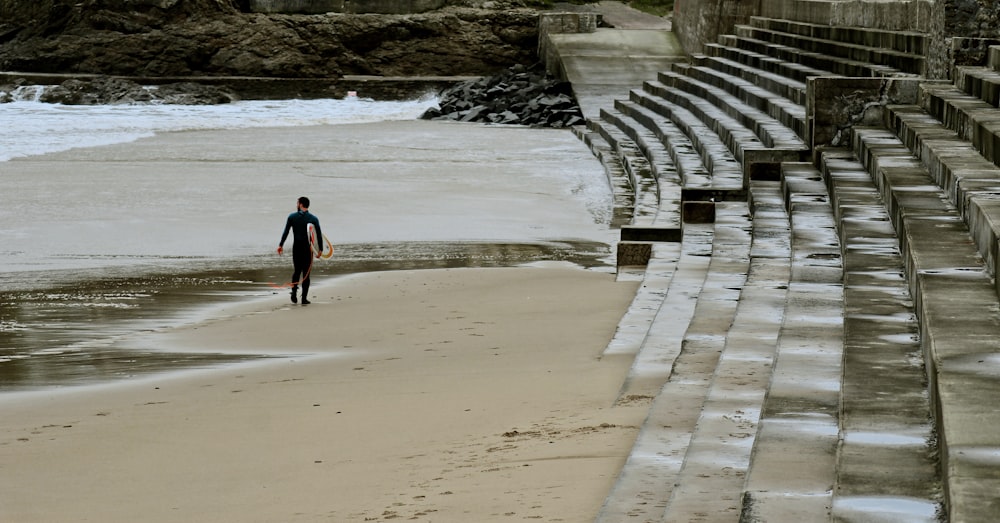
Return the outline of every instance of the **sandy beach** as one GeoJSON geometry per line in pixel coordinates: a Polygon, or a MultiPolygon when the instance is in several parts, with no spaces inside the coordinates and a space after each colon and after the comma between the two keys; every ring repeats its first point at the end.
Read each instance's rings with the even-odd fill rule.
{"type": "Polygon", "coordinates": [[[316,289],[312,306],[293,306],[281,296],[221,309],[197,325],[147,334],[130,341],[173,350],[265,352],[287,357],[217,369],[157,376],[113,385],[11,395],[1,402],[0,467],[0,520],[9,521],[462,521],[590,521],[596,514],[632,444],[646,407],[611,407],[628,363],[598,359],[635,291],[635,283],[614,282],[614,275],[562,266],[382,272],[339,278],[316,289]]]}
{"type": "Polygon", "coordinates": [[[99,290],[61,290],[51,296],[31,290],[10,295],[13,353],[7,379],[46,384],[41,390],[9,389],[0,395],[0,522],[152,522],[421,521],[426,522],[593,521],[627,456],[647,407],[612,407],[630,362],[599,358],[636,291],[637,282],[616,282],[612,267],[539,259],[576,260],[574,244],[605,245],[616,237],[605,221],[610,198],[601,166],[569,132],[411,122],[378,124],[166,133],[132,143],[80,149],[0,163],[4,177],[18,188],[2,196],[11,237],[45,236],[51,242],[21,242],[0,261],[8,282],[35,282],[62,277],[89,284],[88,266],[107,267],[99,290]],[[261,266],[252,278],[285,278],[292,262],[273,253],[284,217],[305,187],[338,253],[317,269],[307,308],[262,284],[239,299],[213,300],[225,287],[188,288],[178,295],[139,283],[116,290],[114,275],[189,266],[216,269],[191,281],[245,279],[243,267],[261,266]],[[60,212],[42,235],[26,213],[45,191],[59,195],[60,212]],[[412,254],[427,252],[421,270],[351,271],[351,267],[398,260],[420,266],[412,254]],[[203,353],[244,362],[197,369],[182,360],[203,353]],[[63,374],[95,375],[82,383],[51,386],[48,377],[63,374]],[[48,267],[52,277],[18,272],[25,260],[48,267]],[[122,237],[121,225],[144,233],[122,237]]]}

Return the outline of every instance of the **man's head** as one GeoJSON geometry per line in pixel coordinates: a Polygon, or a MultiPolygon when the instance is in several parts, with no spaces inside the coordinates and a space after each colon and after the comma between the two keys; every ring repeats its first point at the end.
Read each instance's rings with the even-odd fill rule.
{"type": "Polygon", "coordinates": [[[310,201],[308,197],[303,196],[298,198],[297,203],[299,209],[302,210],[308,210],[308,209],[310,205],[310,201]]]}

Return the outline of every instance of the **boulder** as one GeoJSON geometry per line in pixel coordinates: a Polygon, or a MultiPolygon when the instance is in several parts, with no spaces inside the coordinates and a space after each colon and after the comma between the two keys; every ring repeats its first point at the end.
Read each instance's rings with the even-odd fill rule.
{"type": "Polygon", "coordinates": [[[65,105],[90,105],[107,104],[111,105],[164,104],[189,105],[212,105],[232,102],[234,98],[230,93],[219,88],[187,82],[150,87],[145,87],[129,80],[103,77],[88,81],[72,79],[47,90],[39,97],[39,101],[47,103],[57,103],[65,105]]]}
{"type": "Polygon", "coordinates": [[[439,94],[439,107],[428,109],[420,118],[431,120],[439,119],[506,124],[520,124],[541,127],[553,127],[558,128],[581,124],[585,121],[568,83],[556,80],[544,72],[544,68],[538,65],[529,68],[519,64],[511,67],[499,75],[473,80],[456,85],[439,94]]]}

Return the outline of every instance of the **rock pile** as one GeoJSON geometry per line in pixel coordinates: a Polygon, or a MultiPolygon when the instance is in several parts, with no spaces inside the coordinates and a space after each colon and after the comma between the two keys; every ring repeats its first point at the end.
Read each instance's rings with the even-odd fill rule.
{"type": "Polygon", "coordinates": [[[578,105],[572,95],[569,83],[556,80],[546,74],[540,66],[529,68],[522,65],[515,65],[499,75],[466,82],[447,89],[440,94],[439,108],[428,109],[420,118],[431,120],[452,120],[466,122],[478,122],[560,128],[584,123],[584,118],[578,105]]]}
{"type": "MultiPolygon", "coordinates": [[[[126,79],[100,77],[90,81],[71,79],[59,85],[46,89],[37,99],[41,102],[68,105],[94,105],[113,104],[124,105],[147,104],[201,105],[211,105],[229,103],[234,100],[234,96],[227,91],[216,87],[187,82],[167,84],[147,87],[126,79]]],[[[0,85],[0,103],[13,101],[12,93],[16,86],[9,86],[10,90],[0,85]]]]}

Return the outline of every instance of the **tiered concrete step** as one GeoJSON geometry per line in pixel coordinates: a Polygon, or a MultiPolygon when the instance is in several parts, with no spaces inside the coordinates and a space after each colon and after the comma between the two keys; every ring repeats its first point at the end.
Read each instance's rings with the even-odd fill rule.
{"type": "MultiPolygon", "coordinates": [[[[657,252],[677,249],[677,255],[669,281],[660,281],[669,285],[663,290],[654,315],[632,353],[610,345],[605,352],[605,357],[619,354],[629,354],[633,361],[628,375],[623,383],[616,403],[654,398],[669,377],[675,358],[680,351],[684,335],[695,312],[698,297],[703,288],[708,271],[714,235],[713,224],[691,224],[685,227],[684,238],[681,243],[662,243],[653,245],[657,252]],[[673,244],[673,248],[664,246],[673,244]]],[[[658,263],[661,267],[669,258],[658,263]]],[[[655,265],[646,270],[657,270],[655,265]]]]}
{"type": "MultiPolygon", "coordinates": [[[[647,106],[669,117],[682,128],[686,125],[684,119],[692,116],[702,125],[707,127],[716,135],[742,167],[743,187],[747,187],[749,178],[777,177],[776,173],[780,162],[798,160],[809,151],[802,146],[796,146],[795,140],[799,140],[795,133],[772,118],[742,103],[720,89],[702,85],[707,90],[701,91],[685,76],[670,72],[660,73],[661,79],[680,86],[676,87],[660,81],[652,81],[644,83],[643,90],[647,97],[656,98],[672,105],[667,106],[663,103],[647,103],[647,106]],[[728,104],[723,104],[715,95],[730,99],[728,104]],[[686,89],[696,90],[710,99],[704,98],[686,89]],[[683,109],[687,114],[677,112],[676,108],[683,109]]],[[[694,135],[685,130],[690,138],[694,135]]],[[[713,168],[713,175],[717,174],[713,168]]]]}
{"type": "Polygon", "coordinates": [[[929,39],[927,34],[915,31],[887,30],[862,27],[838,26],[785,19],[778,19],[760,16],[755,16],[750,18],[750,26],[813,38],[818,40],[871,48],[890,50],[912,56],[924,56],[928,53],[929,39]]]}
{"type": "Polygon", "coordinates": [[[573,132],[586,144],[597,159],[601,162],[607,176],[612,193],[612,217],[610,225],[613,228],[619,228],[632,222],[635,205],[635,196],[630,179],[621,158],[610,144],[598,133],[579,127],[574,127],[573,132]]]}
{"type": "Polygon", "coordinates": [[[706,396],[729,326],[733,320],[741,287],[745,281],[748,261],[748,222],[745,203],[719,203],[715,224],[690,224],[685,226],[681,258],[667,294],[621,393],[620,401],[628,402],[652,399],[650,410],[627,460],[596,521],[604,523],[627,521],[659,521],[684,459],[684,455],[706,396]]]}
{"type": "Polygon", "coordinates": [[[612,124],[619,130],[630,138],[646,160],[650,168],[655,187],[649,187],[656,190],[644,198],[656,207],[655,212],[650,214],[648,220],[634,220],[633,225],[660,231],[659,239],[669,239],[673,241],[680,241],[680,232],[682,224],[682,180],[669,151],[654,133],[633,118],[615,109],[601,109],[601,120],[612,124]]]}
{"type": "Polygon", "coordinates": [[[703,46],[703,51],[706,55],[726,59],[800,83],[805,84],[810,76],[825,76],[835,74],[829,71],[771,56],[764,53],[749,50],[738,47],[739,41],[734,35],[720,35],[718,43],[708,43],[703,46]]]}
{"type": "MultiPolygon", "coordinates": [[[[619,323],[615,333],[603,352],[603,357],[609,358],[622,357],[634,359],[639,352],[667,296],[670,287],[678,270],[678,266],[681,256],[681,242],[657,242],[652,244],[649,259],[645,266],[633,270],[619,271],[619,280],[630,279],[641,282],[631,303],[619,323]],[[623,272],[629,276],[622,277],[623,272]]],[[[677,280],[681,281],[688,279],[688,275],[683,271],[677,280]]]]}
{"type": "Polygon", "coordinates": [[[588,129],[599,134],[611,147],[621,160],[634,200],[631,224],[651,224],[655,219],[659,211],[659,196],[657,186],[657,180],[649,161],[640,148],[628,135],[612,123],[600,120],[588,120],[587,125],[588,129]]]}
{"type": "Polygon", "coordinates": [[[807,148],[802,139],[791,129],[775,118],[745,102],[723,89],[697,79],[695,73],[699,68],[684,64],[675,64],[672,71],[659,72],[658,79],[661,83],[675,87],[693,95],[725,111],[727,115],[733,118],[746,128],[751,129],[763,144],[769,148],[793,151],[797,153],[789,157],[796,157],[798,152],[807,148]]]}
{"type": "MultiPolygon", "coordinates": [[[[807,134],[806,116],[804,104],[799,104],[775,92],[760,86],[752,81],[743,79],[742,77],[715,69],[708,65],[724,66],[728,64],[720,64],[703,55],[697,55],[692,58],[695,64],[688,66],[674,66],[674,70],[680,72],[697,81],[723,90],[753,108],[760,111],[795,133],[798,148],[805,148],[803,137],[807,134]]],[[[740,72],[749,72],[746,68],[742,68],[740,72]]]]}
{"type": "MultiPolygon", "coordinates": [[[[995,107],[1000,106],[1000,71],[991,67],[957,66],[954,71],[954,85],[967,94],[980,99],[995,107]]],[[[991,51],[994,47],[1000,50],[1000,46],[992,46],[991,51]]]]}
{"type": "Polygon", "coordinates": [[[767,38],[771,36],[748,26],[736,26],[736,35],[725,38],[720,38],[719,42],[729,46],[767,55],[784,61],[798,63],[808,67],[828,71],[836,75],[854,77],[881,77],[903,75],[903,72],[893,67],[833,56],[820,52],[803,50],[797,47],[773,42],[758,37],[767,38]]]}
{"type": "Polygon", "coordinates": [[[1000,111],[996,107],[949,84],[921,84],[921,104],[925,110],[949,128],[957,132],[959,137],[971,143],[979,153],[996,165],[1000,165],[1000,111]]]}
{"type": "Polygon", "coordinates": [[[987,267],[995,277],[1000,268],[997,247],[1000,236],[1000,168],[977,153],[971,143],[960,138],[956,132],[945,127],[942,123],[919,107],[909,106],[888,106],[885,112],[887,124],[912,153],[919,157],[937,185],[944,190],[950,203],[956,207],[969,228],[981,255],[985,259],[987,267]]]}
{"type": "MultiPolygon", "coordinates": [[[[657,95],[655,91],[658,84],[647,82],[643,91],[636,90],[630,91],[630,100],[635,106],[628,109],[630,115],[660,130],[663,135],[669,137],[666,143],[675,156],[675,163],[682,167],[685,193],[684,200],[715,198],[721,200],[734,198],[746,200],[743,167],[714,128],[720,127],[707,125],[692,112],[657,95]],[[696,152],[704,168],[698,169],[692,165],[691,151],[696,152]],[[683,139],[672,132],[672,127],[679,129],[683,139]]],[[[742,136],[749,140],[755,139],[748,130],[742,136]]]]}
{"type": "MultiPolygon", "coordinates": [[[[692,59],[695,64],[711,68],[716,71],[736,77],[791,101],[794,105],[806,106],[806,83],[789,77],[745,64],[731,59],[713,55],[695,55],[692,59]]],[[[723,47],[716,44],[713,49],[722,51],[723,47]]]]}
{"type": "Polygon", "coordinates": [[[750,469],[744,489],[740,521],[827,521],[831,503],[830,487],[835,481],[835,458],[838,439],[839,402],[843,352],[843,298],[841,253],[830,204],[820,177],[810,164],[787,163],[782,165],[782,190],[777,203],[790,216],[792,261],[783,321],[775,353],[775,363],[766,401],[763,408],[750,469]]]}
{"type": "MultiPolygon", "coordinates": [[[[695,145],[687,135],[669,119],[631,100],[616,100],[615,107],[621,113],[629,116],[657,138],[667,151],[674,163],[683,187],[693,187],[708,188],[712,186],[712,175],[695,145]]],[[[740,166],[731,155],[725,160],[733,172],[741,178],[740,166]]]]}
{"type": "Polygon", "coordinates": [[[924,72],[928,38],[922,33],[898,31],[890,31],[856,27],[839,27],[760,17],[751,17],[749,26],[737,28],[738,34],[811,52],[821,53],[851,60],[856,62],[881,65],[906,73],[920,75],[924,72]]]}
{"type": "Polygon", "coordinates": [[[854,128],[854,148],[866,170],[872,175],[898,236],[909,285],[919,323],[921,344],[925,358],[937,428],[944,492],[949,517],[953,521],[992,521],[1000,511],[1000,409],[988,399],[1000,397],[1000,303],[992,280],[962,218],[931,178],[927,171],[894,134],[883,129],[854,128]]]}
{"type": "MultiPolygon", "coordinates": [[[[742,494],[757,430],[761,409],[767,394],[779,331],[783,323],[790,275],[789,222],[782,205],[778,182],[755,181],[751,185],[751,195],[754,203],[752,237],[743,239],[750,246],[748,271],[745,284],[739,289],[738,304],[730,325],[710,340],[703,341],[699,345],[721,350],[709,383],[705,384],[703,405],[668,503],[660,521],[737,521],[742,507],[742,494]]],[[[673,398],[665,387],[663,398],[673,398]]]]}
{"type": "Polygon", "coordinates": [[[837,459],[837,475],[832,506],[835,519],[842,521],[882,521],[890,513],[899,520],[936,522],[941,509],[940,482],[937,469],[935,435],[917,322],[896,235],[871,177],[850,150],[827,150],[822,157],[823,172],[832,196],[843,244],[845,297],[843,390],[841,404],[841,439],[837,459]]]}

